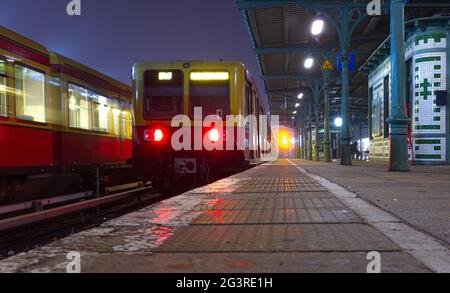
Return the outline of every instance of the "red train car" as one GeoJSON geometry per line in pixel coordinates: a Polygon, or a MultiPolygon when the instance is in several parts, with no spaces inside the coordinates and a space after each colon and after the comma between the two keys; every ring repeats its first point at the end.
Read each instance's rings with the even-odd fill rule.
{"type": "Polygon", "coordinates": [[[131,88],[124,84],[58,54],[50,52],[44,47],[0,26],[0,203],[30,199],[35,197],[60,195],[88,188],[91,184],[93,170],[104,164],[122,164],[132,157],[132,131],[131,88]]]}

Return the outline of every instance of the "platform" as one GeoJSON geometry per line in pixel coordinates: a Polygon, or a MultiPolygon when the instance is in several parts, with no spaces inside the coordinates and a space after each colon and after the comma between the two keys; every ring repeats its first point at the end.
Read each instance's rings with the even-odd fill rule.
{"type": "MultiPolygon", "coordinates": [[[[364,196],[374,190],[365,190],[360,186],[355,190],[354,181],[358,182],[358,168],[377,168],[360,166],[346,179],[340,166],[285,159],[264,164],[206,186],[163,201],[154,205],[107,222],[98,227],[75,234],[42,247],[0,261],[0,272],[65,272],[68,261],[66,257],[68,252],[75,251],[81,253],[81,272],[222,272],[226,273],[265,272],[365,272],[368,264],[367,253],[373,251],[381,253],[381,272],[450,272],[450,255],[446,238],[429,232],[409,220],[404,214],[398,217],[393,209],[364,196]]],[[[373,184],[382,179],[368,175],[363,175],[373,184]]],[[[391,190],[385,194],[393,198],[405,199],[391,190]]],[[[397,184],[393,178],[384,173],[384,180],[397,184]]],[[[404,185],[410,184],[410,180],[405,177],[404,185]]]]}

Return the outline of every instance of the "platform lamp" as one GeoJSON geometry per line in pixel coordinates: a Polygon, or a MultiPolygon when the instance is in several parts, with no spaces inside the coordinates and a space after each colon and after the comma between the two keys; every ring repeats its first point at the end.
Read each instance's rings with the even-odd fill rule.
{"type": "Polygon", "coordinates": [[[309,56],[310,57],[307,57],[304,61],[304,67],[307,69],[311,69],[314,64],[314,60],[313,58],[309,56]]]}
{"type": "Polygon", "coordinates": [[[311,26],[311,33],[313,36],[317,36],[321,34],[323,31],[325,24],[324,20],[319,16],[313,22],[311,26]]]}

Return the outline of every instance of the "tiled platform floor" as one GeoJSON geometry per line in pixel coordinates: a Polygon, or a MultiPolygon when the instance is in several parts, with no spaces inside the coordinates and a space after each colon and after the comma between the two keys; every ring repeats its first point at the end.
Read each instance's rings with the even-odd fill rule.
{"type": "Polygon", "coordinates": [[[379,251],[382,257],[382,272],[429,272],[428,268],[402,249],[382,233],[369,224],[321,185],[301,172],[286,159],[261,165],[231,177],[156,204],[152,206],[105,223],[100,226],[54,242],[48,245],[0,261],[0,272],[65,272],[68,261],[65,256],[72,250],[81,253],[81,272],[365,272],[369,262],[366,258],[368,251],[379,251]]]}

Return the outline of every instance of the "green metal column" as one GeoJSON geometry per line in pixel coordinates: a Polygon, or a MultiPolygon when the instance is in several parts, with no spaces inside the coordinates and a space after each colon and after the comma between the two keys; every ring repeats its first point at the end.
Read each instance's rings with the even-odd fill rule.
{"type": "Polygon", "coordinates": [[[302,144],[303,150],[303,157],[301,157],[305,160],[307,160],[308,157],[307,156],[308,153],[307,148],[308,137],[307,136],[307,127],[306,122],[303,127],[303,133],[302,131],[303,141],[303,146],[302,144]]]}
{"type": "Polygon", "coordinates": [[[312,147],[312,103],[308,103],[308,142],[308,160],[313,160],[312,147]]]}
{"type": "Polygon", "coordinates": [[[341,35],[341,43],[342,55],[341,59],[342,67],[342,95],[341,114],[343,122],[341,129],[342,152],[341,157],[341,165],[351,165],[350,133],[349,126],[349,62],[349,58],[348,54],[350,42],[350,18],[349,11],[348,7],[344,7],[341,11],[341,35]]]}
{"type": "Polygon", "coordinates": [[[306,160],[307,158],[307,121],[306,123],[307,116],[306,114],[304,105],[301,106],[302,112],[302,149],[303,153],[302,155],[302,159],[306,160]]]}
{"type": "Polygon", "coordinates": [[[369,87],[368,98],[368,118],[367,116],[368,122],[368,132],[369,140],[371,140],[373,139],[372,132],[372,127],[373,129],[372,122],[372,112],[373,94],[373,89],[372,91],[369,87]]]}
{"type": "Polygon", "coordinates": [[[324,152],[324,161],[327,162],[331,162],[330,147],[330,127],[329,106],[329,75],[329,71],[324,71],[324,125],[324,138],[323,142],[324,152]]]}
{"type": "Polygon", "coordinates": [[[389,171],[409,171],[408,158],[408,126],[410,122],[407,116],[406,105],[406,100],[405,77],[406,73],[405,58],[405,31],[404,12],[405,4],[404,0],[391,0],[390,13],[391,37],[391,53],[390,57],[391,65],[392,89],[391,114],[387,121],[390,125],[391,130],[390,137],[390,146],[389,171]]]}
{"type": "Polygon", "coordinates": [[[307,140],[308,142],[307,133],[307,113],[305,108],[302,104],[301,108],[302,118],[302,149],[303,153],[302,155],[302,159],[306,160],[307,158],[307,140]]]}
{"type": "Polygon", "coordinates": [[[305,159],[306,159],[306,138],[305,134],[306,130],[304,126],[303,125],[302,134],[302,157],[300,158],[305,159]]]}
{"type": "Polygon", "coordinates": [[[314,158],[316,161],[320,161],[320,154],[319,150],[320,150],[319,130],[319,115],[320,103],[319,101],[320,95],[317,95],[317,97],[315,97],[314,107],[315,125],[315,132],[314,151],[314,158]]]}
{"type": "Polygon", "coordinates": [[[301,130],[299,127],[297,130],[297,140],[296,144],[297,148],[297,159],[301,159],[302,155],[301,140],[301,130]]]}

